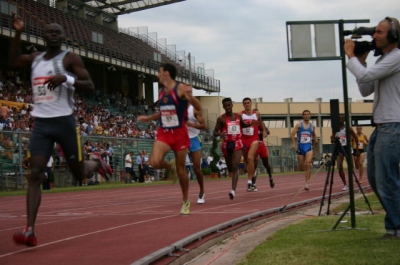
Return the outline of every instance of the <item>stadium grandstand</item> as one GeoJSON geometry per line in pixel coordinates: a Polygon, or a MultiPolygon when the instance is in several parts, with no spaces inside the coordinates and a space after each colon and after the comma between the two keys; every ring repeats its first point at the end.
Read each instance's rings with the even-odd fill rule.
{"type": "MultiPolygon", "coordinates": [[[[4,52],[0,53],[0,105],[8,108],[10,112],[8,116],[0,119],[0,190],[26,188],[26,171],[22,166],[24,159],[27,154],[30,132],[34,122],[29,115],[31,99],[30,94],[30,68],[19,70],[10,69],[8,62],[8,53],[14,33],[12,26],[12,11],[23,18],[25,27],[21,40],[22,54],[46,50],[43,37],[44,26],[49,23],[57,23],[64,27],[66,38],[62,49],[72,51],[81,56],[91,76],[96,88],[92,95],[75,94],[75,113],[81,126],[86,127],[81,130],[82,142],[90,140],[100,146],[109,145],[114,149],[113,161],[109,162],[113,168],[115,181],[123,179],[124,157],[129,150],[134,151],[135,158],[143,149],[150,153],[154,139],[155,123],[142,124],[135,119],[138,115],[150,113],[158,108],[154,103],[154,90],[159,67],[164,61],[173,64],[178,68],[177,81],[191,83],[194,88],[211,93],[220,91],[220,82],[213,77],[213,70],[206,70],[203,63],[195,63],[194,57],[184,51],[176,51],[176,45],[167,45],[166,39],[158,39],[148,32],[146,27],[122,29],[118,27],[118,16],[159,6],[177,3],[185,0],[100,0],[96,1],[62,0],[0,0],[0,49],[4,52]],[[86,128],[92,128],[90,133],[86,128]]],[[[57,186],[69,186],[74,184],[70,175],[56,159],[57,186]]],[[[166,159],[171,159],[171,153],[166,159]]]]}
{"type": "MultiPolygon", "coordinates": [[[[21,16],[25,23],[25,33],[22,38],[25,49],[31,51],[36,50],[40,51],[44,49],[44,42],[42,38],[44,25],[50,23],[57,23],[63,26],[65,30],[66,38],[63,49],[68,49],[78,54],[82,57],[95,84],[97,90],[107,92],[120,90],[125,93],[129,93],[140,98],[144,96],[150,105],[153,100],[153,83],[157,81],[157,72],[161,63],[166,62],[174,64],[178,68],[177,81],[191,83],[194,88],[211,92],[220,92],[220,82],[212,76],[213,71],[206,71],[203,64],[197,64],[190,60],[190,54],[175,51],[176,46],[166,44],[150,38],[146,30],[135,28],[123,29],[118,27],[118,15],[134,12],[183,1],[177,0],[139,1],[135,0],[100,0],[96,1],[62,0],[1,0],[0,43],[2,50],[7,50],[13,33],[11,25],[11,13],[15,12],[21,16]]],[[[6,67],[7,53],[2,53],[2,69],[6,67]]],[[[29,72],[20,74],[24,76],[29,76],[29,72]]]]}

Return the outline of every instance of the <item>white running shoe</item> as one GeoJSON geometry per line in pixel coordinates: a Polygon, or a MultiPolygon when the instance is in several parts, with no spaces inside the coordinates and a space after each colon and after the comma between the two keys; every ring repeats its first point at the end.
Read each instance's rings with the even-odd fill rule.
{"type": "Polygon", "coordinates": [[[205,202],[205,194],[204,193],[200,193],[198,197],[197,203],[200,204],[204,204],[205,202]]]}
{"type": "Polygon", "coordinates": [[[344,185],[343,189],[342,187],[342,191],[348,191],[349,189],[347,185],[344,185]]]}
{"type": "Polygon", "coordinates": [[[232,190],[229,192],[229,196],[231,200],[233,200],[235,196],[235,192],[236,191],[232,190]]]}

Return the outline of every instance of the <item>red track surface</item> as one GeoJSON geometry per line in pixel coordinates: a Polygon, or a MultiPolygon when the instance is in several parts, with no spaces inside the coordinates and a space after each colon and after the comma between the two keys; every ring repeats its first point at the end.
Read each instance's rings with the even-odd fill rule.
{"type": "MultiPolygon", "coordinates": [[[[26,223],[25,196],[0,197],[0,264],[5,265],[30,264],[28,265],[67,264],[81,265],[88,264],[130,264],[158,250],[195,233],[224,222],[253,213],[316,197],[321,197],[326,177],[326,172],[322,172],[312,178],[309,191],[302,191],[292,200],[293,196],[304,186],[304,175],[300,174],[275,177],[276,186],[271,190],[267,177],[258,178],[258,192],[246,192],[246,178],[240,178],[235,200],[229,200],[228,193],[231,188],[231,180],[205,181],[206,193],[206,204],[197,205],[198,184],[193,180],[190,185],[191,212],[189,216],[180,216],[181,196],[179,185],[169,184],[135,187],[135,183],[129,188],[50,194],[44,194],[36,225],[36,232],[38,239],[38,246],[32,248],[13,244],[12,239],[13,232],[23,229],[26,223]]],[[[336,172],[333,193],[341,191],[342,184],[336,172]]]]}

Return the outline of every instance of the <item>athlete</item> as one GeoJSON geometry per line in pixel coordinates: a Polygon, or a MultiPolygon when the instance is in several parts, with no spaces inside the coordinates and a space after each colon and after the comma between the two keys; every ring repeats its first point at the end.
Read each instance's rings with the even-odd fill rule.
{"type": "Polygon", "coordinates": [[[201,112],[197,110],[191,105],[189,105],[188,110],[188,120],[186,124],[188,131],[190,141],[189,154],[191,157],[192,162],[197,181],[199,185],[200,191],[198,197],[197,204],[204,204],[205,202],[204,180],[203,175],[200,164],[201,160],[201,150],[202,146],[201,141],[198,135],[199,135],[200,131],[206,129],[206,124],[201,112]]]}
{"type": "Polygon", "coordinates": [[[76,119],[73,113],[74,102],[73,97],[75,90],[93,92],[94,86],[81,58],[72,52],[61,50],[61,45],[65,38],[63,28],[57,24],[49,24],[44,27],[44,38],[46,45],[46,51],[29,54],[20,54],[21,37],[24,26],[21,16],[12,13],[12,23],[15,33],[10,50],[10,67],[21,68],[31,66],[31,82],[33,94],[34,107],[30,114],[36,118],[30,141],[30,160],[31,176],[28,181],[27,202],[27,227],[21,232],[15,233],[13,237],[15,243],[34,247],[38,242],[34,231],[36,218],[41,201],[41,185],[46,179],[45,171],[47,163],[52,153],[53,147],[55,142],[59,143],[63,150],[70,169],[75,180],[80,182],[97,171],[107,179],[111,178],[112,170],[98,155],[90,155],[91,160],[84,161],[79,127],[76,123],[76,119]]]}
{"type": "MultiPolygon", "coordinates": [[[[263,157],[268,157],[265,144],[259,140],[259,130],[261,127],[263,138],[267,137],[267,130],[261,118],[260,113],[256,110],[252,109],[252,102],[250,98],[247,97],[242,100],[242,102],[244,109],[241,114],[243,122],[246,124],[254,123],[255,125],[248,127],[242,129],[243,155],[247,166],[248,180],[247,187],[247,191],[257,191],[256,182],[255,184],[257,175],[256,172],[255,161],[258,156],[257,152],[262,153],[263,157]]],[[[270,173],[270,183],[274,182],[270,173]]],[[[269,166],[267,159],[267,164],[269,168],[269,166]]]]}
{"type": "Polygon", "coordinates": [[[311,166],[312,160],[314,156],[313,145],[317,144],[318,140],[316,138],[315,130],[315,126],[310,122],[311,114],[310,110],[304,110],[302,114],[303,120],[296,124],[291,134],[292,144],[292,149],[297,152],[298,156],[298,161],[299,167],[301,171],[305,171],[305,176],[306,182],[304,188],[305,190],[309,190],[309,182],[311,174],[311,166]],[[297,143],[295,138],[297,135],[297,143]]]}
{"type": "Polygon", "coordinates": [[[242,128],[243,155],[247,168],[248,180],[247,187],[247,191],[258,191],[254,183],[252,183],[252,179],[254,175],[255,171],[254,162],[255,158],[255,154],[259,146],[259,142],[258,133],[259,127],[258,125],[262,123],[259,112],[252,109],[252,103],[250,98],[243,98],[242,102],[244,109],[241,113],[243,122],[247,124],[256,121],[257,123],[256,125],[244,128],[242,128]]]}
{"type": "Polygon", "coordinates": [[[244,123],[241,115],[232,112],[233,104],[231,98],[224,98],[222,102],[225,113],[218,117],[214,130],[214,137],[219,136],[222,140],[221,149],[226,161],[229,173],[232,173],[232,189],[229,193],[230,199],[234,199],[237,185],[239,170],[238,172],[238,167],[242,154],[242,150],[243,146],[242,142],[241,137],[242,128],[259,124],[256,120],[248,124],[244,123]]]}
{"type": "Polygon", "coordinates": [[[358,146],[359,154],[359,156],[356,156],[355,152],[353,152],[353,156],[355,168],[359,170],[359,175],[358,180],[360,184],[362,184],[363,174],[364,168],[363,167],[365,156],[365,152],[368,142],[368,138],[362,131],[362,127],[357,125],[356,129],[357,133],[356,131],[357,140],[353,139],[352,140],[352,146],[354,151],[358,146]]]}
{"type": "MultiPolygon", "coordinates": [[[[331,142],[334,143],[335,136],[336,137],[338,137],[342,148],[339,148],[337,156],[338,167],[339,171],[339,175],[344,185],[342,189],[342,191],[347,191],[348,187],[343,167],[343,162],[346,155],[347,138],[346,135],[345,117],[344,114],[340,114],[339,117],[340,127],[340,131],[336,133],[337,134],[331,136],[331,142]]],[[[357,139],[357,137],[353,129],[350,126],[350,131],[352,138],[353,139],[357,139]]],[[[359,156],[359,152],[358,145],[354,146],[356,147],[354,151],[354,156],[359,156]]]]}
{"type": "Polygon", "coordinates": [[[175,66],[168,63],[163,63],[159,69],[158,77],[160,82],[164,87],[160,90],[159,99],[160,111],[147,116],[139,116],[138,120],[142,122],[147,122],[159,119],[160,125],[157,131],[157,138],[153,145],[150,161],[150,165],[155,169],[166,169],[170,171],[174,180],[179,177],[179,181],[182,192],[182,205],[180,215],[188,215],[190,212],[190,202],[188,198],[189,181],[186,169],[186,157],[190,143],[187,126],[186,127],[188,103],[190,103],[196,110],[201,112],[201,104],[192,94],[192,87],[175,81],[177,71],[175,66]],[[175,157],[175,162],[169,163],[164,160],[165,155],[172,149],[174,151],[175,157]]]}

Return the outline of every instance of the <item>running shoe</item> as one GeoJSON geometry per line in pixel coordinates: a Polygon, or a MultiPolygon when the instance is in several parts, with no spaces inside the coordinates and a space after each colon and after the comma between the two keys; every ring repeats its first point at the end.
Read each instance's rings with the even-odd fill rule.
{"type": "Polygon", "coordinates": [[[205,202],[205,194],[204,193],[200,193],[198,197],[197,203],[200,204],[204,204],[205,202]]]}
{"type": "Polygon", "coordinates": [[[176,183],[178,179],[178,175],[177,173],[175,159],[170,160],[171,170],[169,170],[169,178],[171,179],[172,183],[176,183]]]}
{"type": "Polygon", "coordinates": [[[273,189],[275,185],[273,177],[269,177],[269,181],[271,189],[272,187],[273,189]]]}
{"type": "Polygon", "coordinates": [[[235,192],[236,191],[232,190],[229,192],[229,196],[231,200],[233,200],[235,196],[235,192]]]}
{"type": "Polygon", "coordinates": [[[343,189],[342,187],[342,191],[348,191],[349,189],[347,185],[344,185],[343,189]]]}
{"type": "Polygon", "coordinates": [[[306,183],[304,187],[304,190],[307,190],[308,192],[309,188],[308,183],[306,183]]]}
{"type": "Polygon", "coordinates": [[[256,186],[256,184],[252,184],[252,190],[253,192],[257,192],[258,190],[256,186]]]}
{"type": "Polygon", "coordinates": [[[249,192],[253,191],[252,185],[253,187],[252,183],[248,183],[247,186],[247,191],[249,192]]]}
{"type": "Polygon", "coordinates": [[[32,232],[26,231],[26,229],[21,232],[18,232],[14,233],[13,238],[14,242],[17,244],[23,244],[30,247],[33,247],[37,245],[37,239],[34,233],[32,232]]]}
{"type": "Polygon", "coordinates": [[[180,213],[182,215],[188,215],[190,212],[190,201],[185,201],[187,202],[182,202],[182,207],[180,213]]]}
{"type": "Polygon", "coordinates": [[[97,160],[99,162],[100,166],[98,169],[98,173],[105,177],[105,178],[108,182],[111,178],[112,174],[113,173],[111,168],[101,157],[101,156],[95,153],[94,152],[91,156],[91,157],[93,160],[97,160]]]}

